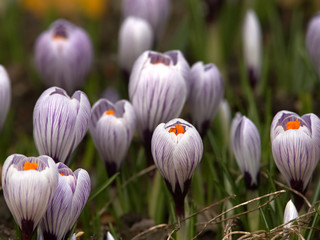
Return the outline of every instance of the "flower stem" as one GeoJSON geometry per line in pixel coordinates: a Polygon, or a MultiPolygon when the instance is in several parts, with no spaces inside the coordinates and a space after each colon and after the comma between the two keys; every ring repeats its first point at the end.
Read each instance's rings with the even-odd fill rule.
{"type": "Polygon", "coordinates": [[[21,240],[32,240],[33,234],[34,234],[34,230],[33,226],[34,224],[32,220],[24,220],[24,218],[21,222],[21,240]]]}

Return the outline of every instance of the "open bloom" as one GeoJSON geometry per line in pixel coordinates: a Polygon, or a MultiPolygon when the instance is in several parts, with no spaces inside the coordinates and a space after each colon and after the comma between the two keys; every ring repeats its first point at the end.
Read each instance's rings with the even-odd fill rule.
{"type": "Polygon", "coordinates": [[[156,126],[162,122],[166,122],[171,119],[179,116],[187,97],[187,83],[183,76],[182,71],[183,67],[176,66],[181,64],[177,53],[169,55],[151,51],[146,51],[137,59],[132,70],[129,83],[129,96],[135,111],[137,118],[138,131],[143,138],[148,152],[148,150],[150,145],[152,133],[156,126]]]}
{"type": "Polygon", "coordinates": [[[58,175],[59,180],[57,190],[48,207],[39,225],[40,230],[38,234],[43,238],[39,239],[58,239],[56,240],[64,239],[70,232],[76,220],[77,220],[85,205],[89,196],[91,189],[90,177],[87,171],[83,169],[78,169],[74,172],[63,163],[57,163],[58,175]]]}
{"type": "Polygon", "coordinates": [[[255,125],[251,120],[244,116],[239,113],[238,112],[232,122],[230,134],[231,134],[230,138],[231,144],[236,160],[241,171],[244,176],[246,186],[250,189],[255,189],[258,185],[258,176],[260,168],[261,146],[260,135],[255,125]]]}
{"type": "Polygon", "coordinates": [[[58,179],[57,168],[53,160],[49,156],[29,157],[18,154],[13,154],[7,158],[3,166],[2,173],[2,183],[5,200],[13,216],[21,231],[22,239],[29,239],[31,240],[33,233],[42,217],[45,213],[50,202],[55,193],[58,183],[58,179]]]}
{"type": "Polygon", "coordinates": [[[7,116],[8,111],[10,106],[11,98],[11,86],[9,77],[6,70],[5,69],[1,64],[0,66],[0,113],[1,111],[0,118],[0,129],[1,129],[4,123],[7,116]]]}
{"type": "Polygon", "coordinates": [[[197,62],[192,66],[191,71],[191,82],[190,95],[188,101],[188,105],[190,109],[190,116],[194,125],[198,130],[202,136],[206,133],[218,109],[224,95],[224,87],[222,77],[217,67],[212,63],[204,65],[202,62],[197,62]]]}
{"type": "Polygon", "coordinates": [[[255,86],[260,76],[261,68],[262,42],[261,31],[261,27],[258,18],[256,14],[253,10],[247,10],[243,24],[242,35],[243,46],[243,50],[245,61],[248,71],[249,79],[252,86],[255,86]]]}
{"type": "Polygon", "coordinates": [[[156,0],[124,0],[122,5],[122,9],[123,17],[125,18],[129,16],[134,16],[142,18],[148,21],[152,27],[154,32],[157,36],[159,38],[162,34],[166,25],[170,10],[170,0],[160,0],[162,1],[156,0]]]}
{"type": "MultiPolygon", "coordinates": [[[[299,216],[298,213],[298,212],[295,206],[291,200],[289,200],[286,205],[284,213],[283,223],[286,223],[291,221],[295,219],[299,216]]],[[[284,226],[285,228],[290,227],[290,225],[293,223],[289,223],[284,226]]]]}
{"type": "Polygon", "coordinates": [[[131,104],[125,100],[120,100],[114,104],[106,99],[101,99],[93,105],[90,124],[90,132],[96,147],[105,164],[109,177],[119,171],[121,165],[127,153],[135,130],[136,122],[135,113],[131,104]]]}
{"type": "Polygon", "coordinates": [[[33,133],[34,139],[37,149],[40,154],[45,154],[50,156],[57,162],[66,162],[73,151],[81,141],[88,130],[89,120],[91,116],[91,106],[86,94],[80,91],[76,91],[71,99],[63,89],[56,87],[51,87],[42,93],[35,106],[33,114],[33,133]]]}
{"type": "Polygon", "coordinates": [[[143,52],[152,48],[153,40],[153,32],[152,28],[148,22],[144,19],[132,16],[130,16],[123,20],[119,33],[119,51],[118,53],[119,57],[119,61],[122,68],[129,73],[130,73],[133,65],[135,61],[143,52]]]}
{"type": "Polygon", "coordinates": [[[62,87],[70,93],[81,87],[84,83],[86,77],[90,69],[93,58],[93,50],[90,38],[84,30],[65,20],[60,19],[51,24],[50,28],[39,36],[36,42],[34,51],[35,53],[35,65],[42,79],[48,87],[54,86],[62,87]]]}
{"type": "Polygon", "coordinates": [[[280,111],[275,116],[272,122],[270,135],[272,146],[272,152],[276,164],[281,173],[292,188],[302,193],[305,191],[314,170],[318,162],[319,158],[320,130],[320,119],[314,114],[306,114],[301,117],[295,113],[288,111],[280,111]]]}
{"type": "Polygon", "coordinates": [[[161,174],[164,178],[169,189],[174,198],[176,204],[177,216],[184,216],[184,209],[183,207],[184,199],[186,195],[194,172],[202,157],[203,151],[203,145],[202,140],[197,130],[191,124],[184,120],[179,118],[175,118],[167,123],[160,123],[155,130],[152,137],[152,155],[155,163],[161,174]]]}

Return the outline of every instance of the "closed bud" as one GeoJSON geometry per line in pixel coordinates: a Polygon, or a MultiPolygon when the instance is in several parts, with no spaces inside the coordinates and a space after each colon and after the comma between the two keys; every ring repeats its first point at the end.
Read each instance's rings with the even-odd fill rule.
{"type": "Polygon", "coordinates": [[[0,113],[1,111],[0,118],[0,131],[2,128],[4,123],[7,116],[8,111],[10,106],[11,100],[11,85],[9,77],[7,72],[3,66],[1,64],[0,66],[0,113]]]}

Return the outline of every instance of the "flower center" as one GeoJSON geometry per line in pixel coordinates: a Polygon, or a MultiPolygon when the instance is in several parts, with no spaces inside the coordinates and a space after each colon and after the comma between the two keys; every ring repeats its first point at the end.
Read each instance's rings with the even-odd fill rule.
{"type": "Polygon", "coordinates": [[[37,169],[38,165],[36,162],[25,162],[24,165],[23,170],[33,170],[37,169]]]}
{"type": "Polygon", "coordinates": [[[299,129],[300,127],[300,122],[297,120],[293,121],[289,121],[286,125],[287,126],[286,130],[295,129],[299,129]]]}
{"type": "Polygon", "coordinates": [[[61,176],[65,176],[65,174],[64,173],[60,173],[61,176]]]}
{"type": "Polygon", "coordinates": [[[180,134],[184,134],[185,132],[185,130],[183,126],[179,124],[176,125],[176,126],[169,129],[169,133],[173,132],[177,135],[180,134]]]}
{"type": "Polygon", "coordinates": [[[114,110],[111,109],[107,111],[106,110],[105,115],[114,115],[114,110]]]}

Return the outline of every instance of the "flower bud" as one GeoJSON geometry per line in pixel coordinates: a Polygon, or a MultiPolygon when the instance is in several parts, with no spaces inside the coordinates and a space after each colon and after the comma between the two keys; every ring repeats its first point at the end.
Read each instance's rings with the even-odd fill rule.
{"type": "Polygon", "coordinates": [[[155,164],[164,178],[167,185],[175,201],[176,207],[176,212],[179,218],[184,215],[184,199],[187,193],[194,172],[202,157],[203,151],[203,145],[202,140],[197,130],[191,124],[184,120],[179,118],[177,118],[165,123],[159,124],[153,133],[151,146],[152,154],[155,164]]]}
{"type": "Polygon", "coordinates": [[[70,93],[83,86],[84,82],[89,71],[90,70],[93,58],[93,48],[88,34],[82,29],[65,20],[60,19],[51,24],[50,28],[39,36],[36,42],[34,51],[35,53],[35,65],[42,79],[48,87],[55,86],[63,88],[70,93]]]}
{"type": "MultiPolygon", "coordinates": [[[[297,218],[298,216],[298,214],[297,210],[295,206],[291,200],[289,200],[285,207],[283,223],[286,223],[292,221],[292,220],[297,218]]],[[[284,226],[286,228],[290,227],[291,224],[292,226],[292,223],[289,223],[284,226]]]]}
{"type": "Polygon", "coordinates": [[[40,220],[45,213],[48,206],[55,193],[58,183],[58,179],[57,168],[53,160],[49,156],[29,157],[18,154],[13,154],[7,158],[3,166],[2,173],[2,183],[4,198],[15,220],[21,231],[21,235],[22,239],[32,239],[32,236],[40,220]]]}
{"type": "Polygon", "coordinates": [[[152,48],[153,40],[153,32],[152,28],[149,23],[145,20],[137,17],[129,16],[123,22],[120,29],[119,36],[119,59],[120,65],[126,72],[130,73],[133,65],[135,61],[143,52],[152,48]]]}
{"type": "Polygon", "coordinates": [[[194,125],[198,130],[200,132],[201,136],[205,135],[218,109],[224,94],[224,87],[222,78],[218,69],[215,65],[211,63],[205,65],[201,62],[197,62],[192,66],[191,71],[191,86],[190,95],[188,101],[188,105],[190,109],[190,116],[194,125]]]}
{"type": "Polygon", "coordinates": [[[40,154],[45,154],[50,156],[57,162],[63,162],[67,161],[71,154],[84,137],[88,129],[89,122],[91,115],[91,106],[86,94],[80,91],[76,91],[71,99],[63,89],[56,87],[51,87],[42,93],[42,94],[36,103],[33,114],[33,133],[34,139],[37,149],[40,154]]]}
{"type": "Polygon", "coordinates": [[[243,46],[243,50],[246,66],[248,71],[248,75],[251,86],[255,86],[260,77],[261,67],[262,44],[261,29],[260,24],[255,12],[252,10],[248,10],[245,17],[243,24],[242,35],[243,46]]]}
{"type": "Polygon", "coordinates": [[[231,124],[231,130],[230,135],[231,144],[236,160],[241,171],[244,176],[245,182],[248,189],[254,189],[258,187],[258,176],[260,169],[261,148],[261,144],[260,135],[257,128],[251,120],[244,116],[239,113],[237,113],[231,124]]]}
{"type": "Polygon", "coordinates": [[[105,164],[109,178],[117,172],[118,172],[123,161],[127,154],[135,130],[136,122],[135,112],[131,104],[125,100],[120,100],[114,104],[105,99],[101,99],[93,105],[90,124],[90,132],[96,147],[105,164]]]}
{"type": "Polygon", "coordinates": [[[2,128],[4,123],[7,116],[8,111],[10,106],[11,98],[11,86],[9,77],[6,70],[5,69],[1,64],[0,66],[0,113],[1,111],[0,120],[0,131],[2,128]]]}

